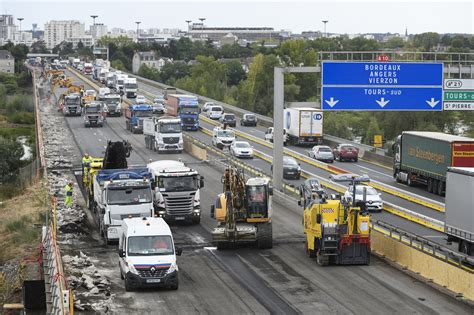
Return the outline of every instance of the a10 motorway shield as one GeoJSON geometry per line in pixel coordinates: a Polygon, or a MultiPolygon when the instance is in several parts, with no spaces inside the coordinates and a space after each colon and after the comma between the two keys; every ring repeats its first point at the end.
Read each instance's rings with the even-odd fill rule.
{"type": "Polygon", "coordinates": [[[385,62],[339,62],[327,61],[322,63],[322,85],[321,102],[323,110],[344,111],[352,110],[391,111],[442,111],[443,63],[407,63],[385,62]]]}

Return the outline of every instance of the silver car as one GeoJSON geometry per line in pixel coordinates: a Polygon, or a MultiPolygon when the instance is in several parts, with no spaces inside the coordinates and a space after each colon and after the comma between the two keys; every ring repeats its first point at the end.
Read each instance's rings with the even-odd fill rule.
{"type": "Polygon", "coordinates": [[[328,146],[316,145],[318,146],[314,146],[308,153],[309,157],[313,158],[317,160],[325,162],[332,163],[334,162],[334,155],[330,147],[328,146]]]}
{"type": "MultiPolygon", "coordinates": [[[[364,189],[365,191],[365,198],[367,210],[371,211],[377,211],[381,212],[383,209],[383,201],[381,197],[381,194],[376,191],[373,187],[365,185],[356,185],[356,189],[355,198],[356,201],[364,201],[364,189]]],[[[344,195],[344,198],[348,201],[352,201],[354,192],[352,184],[350,185],[344,195]]]]}

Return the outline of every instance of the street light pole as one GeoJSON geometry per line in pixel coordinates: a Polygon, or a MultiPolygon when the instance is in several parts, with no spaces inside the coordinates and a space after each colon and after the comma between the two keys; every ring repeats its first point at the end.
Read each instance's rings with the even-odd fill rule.
{"type": "Polygon", "coordinates": [[[25,18],[17,18],[17,19],[19,22],[19,31],[21,34],[21,24],[24,19],[25,18]]]}
{"type": "Polygon", "coordinates": [[[188,32],[189,34],[190,27],[191,26],[189,26],[192,21],[190,20],[186,20],[185,22],[187,23],[188,27],[188,32]]]}
{"type": "Polygon", "coordinates": [[[207,19],[205,18],[199,18],[199,19],[201,22],[201,39],[203,39],[204,26],[203,22],[207,19]]]}
{"type": "Polygon", "coordinates": [[[137,24],[137,44],[139,40],[138,41],[139,37],[139,26],[141,22],[139,21],[134,22],[137,24]]]}
{"type": "Polygon", "coordinates": [[[99,16],[97,15],[90,15],[90,16],[93,20],[93,25],[91,29],[92,32],[93,30],[93,34],[91,34],[93,38],[94,39],[95,39],[97,35],[97,31],[95,27],[95,19],[99,16]]]}
{"type": "Polygon", "coordinates": [[[326,25],[328,22],[328,20],[324,20],[322,21],[324,24],[324,32],[326,38],[327,36],[326,25]]]}

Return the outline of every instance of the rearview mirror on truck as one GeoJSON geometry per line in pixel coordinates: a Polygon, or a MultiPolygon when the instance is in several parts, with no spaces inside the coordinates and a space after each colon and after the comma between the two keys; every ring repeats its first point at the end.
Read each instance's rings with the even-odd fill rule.
{"type": "Polygon", "coordinates": [[[118,252],[119,257],[125,257],[125,254],[123,249],[119,249],[118,252]]]}
{"type": "Polygon", "coordinates": [[[201,176],[200,179],[200,188],[203,188],[204,186],[204,177],[201,176]]]}

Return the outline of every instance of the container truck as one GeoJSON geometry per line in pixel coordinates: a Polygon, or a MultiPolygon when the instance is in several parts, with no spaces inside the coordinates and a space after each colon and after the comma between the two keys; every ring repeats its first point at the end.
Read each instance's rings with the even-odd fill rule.
{"type": "Polygon", "coordinates": [[[426,186],[428,191],[435,194],[444,195],[446,184],[446,173],[448,167],[474,167],[474,139],[470,138],[435,132],[406,131],[397,137],[393,145],[394,158],[393,161],[393,175],[396,181],[405,183],[410,186],[418,184],[426,186]]]}
{"type": "Polygon", "coordinates": [[[284,126],[287,132],[288,143],[295,145],[307,145],[322,144],[323,136],[323,112],[317,109],[311,108],[288,108],[284,110],[284,126]]]}
{"type": "Polygon", "coordinates": [[[144,119],[143,124],[143,132],[145,136],[145,143],[147,148],[154,151],[163,152],[176,152],[181,153],[183,149],[183,142],[181,122],[179,118],[168,116],[162,116],[160,117],[153,117],[144,119]]]}
{"type": "Polygon", "coordinates": [[[124,94],[125,94],[127,98],[136,98],[137,96],[137,90],[138,88],[137,83],[137,79],[135,78],[126,78],[124,81],[124,94]]]}
{"type": "Polygon", "coordinates": [[[459,245],[459,251],[468,255],[474,255],[474,168],[454,167],[449,167],[447,171],[446,199],[445,202],[445,232],[448,237],[448,242],[457,242],[459,245]]]}
{"type": "Polygon", "coordinates": [[[204,178],[195,170],[185,166],[183,162],[171,160],[161,160],[147,164],[148,169],[152,175],[152,185],[154,192],[154,208],[157,215],[168,221],[189,221],[195,224],[199,223],[201,218],[200,199],[200,188],[204,188],[204,178]]]}
{"type": "Polygon", "coordinates": [[[147,105],[141,104],[143,105],[131,105],[126,108],[124,113],[126,120],[126,129],[134,133],[143,133],[143,122],[145,118],[153,116],[153,108],[151,105],[147,105]]]}
{"type": "Polygon", "coordinates": [[[118,240],[119,230],[124,218],[149,216],[154,217],[154,212],[151,185],[151,175],[146,167],[136,167],[138,168],[116,169],[107,169],[99,170],[94,177],[94,205],[93,209],[99,229],[100,233],[104,238],[107,244],[118,240]]]}
{"type": "Polygon", "coordinates": [[[199,115],[200,111],[198,99],[197,97],[191,95],[177,94],[168,94],[166,100],[166,114],[171,116],[180,117],[183,129],[188,130],[192,130],[197,131],[199,127],[199,115]]]}

